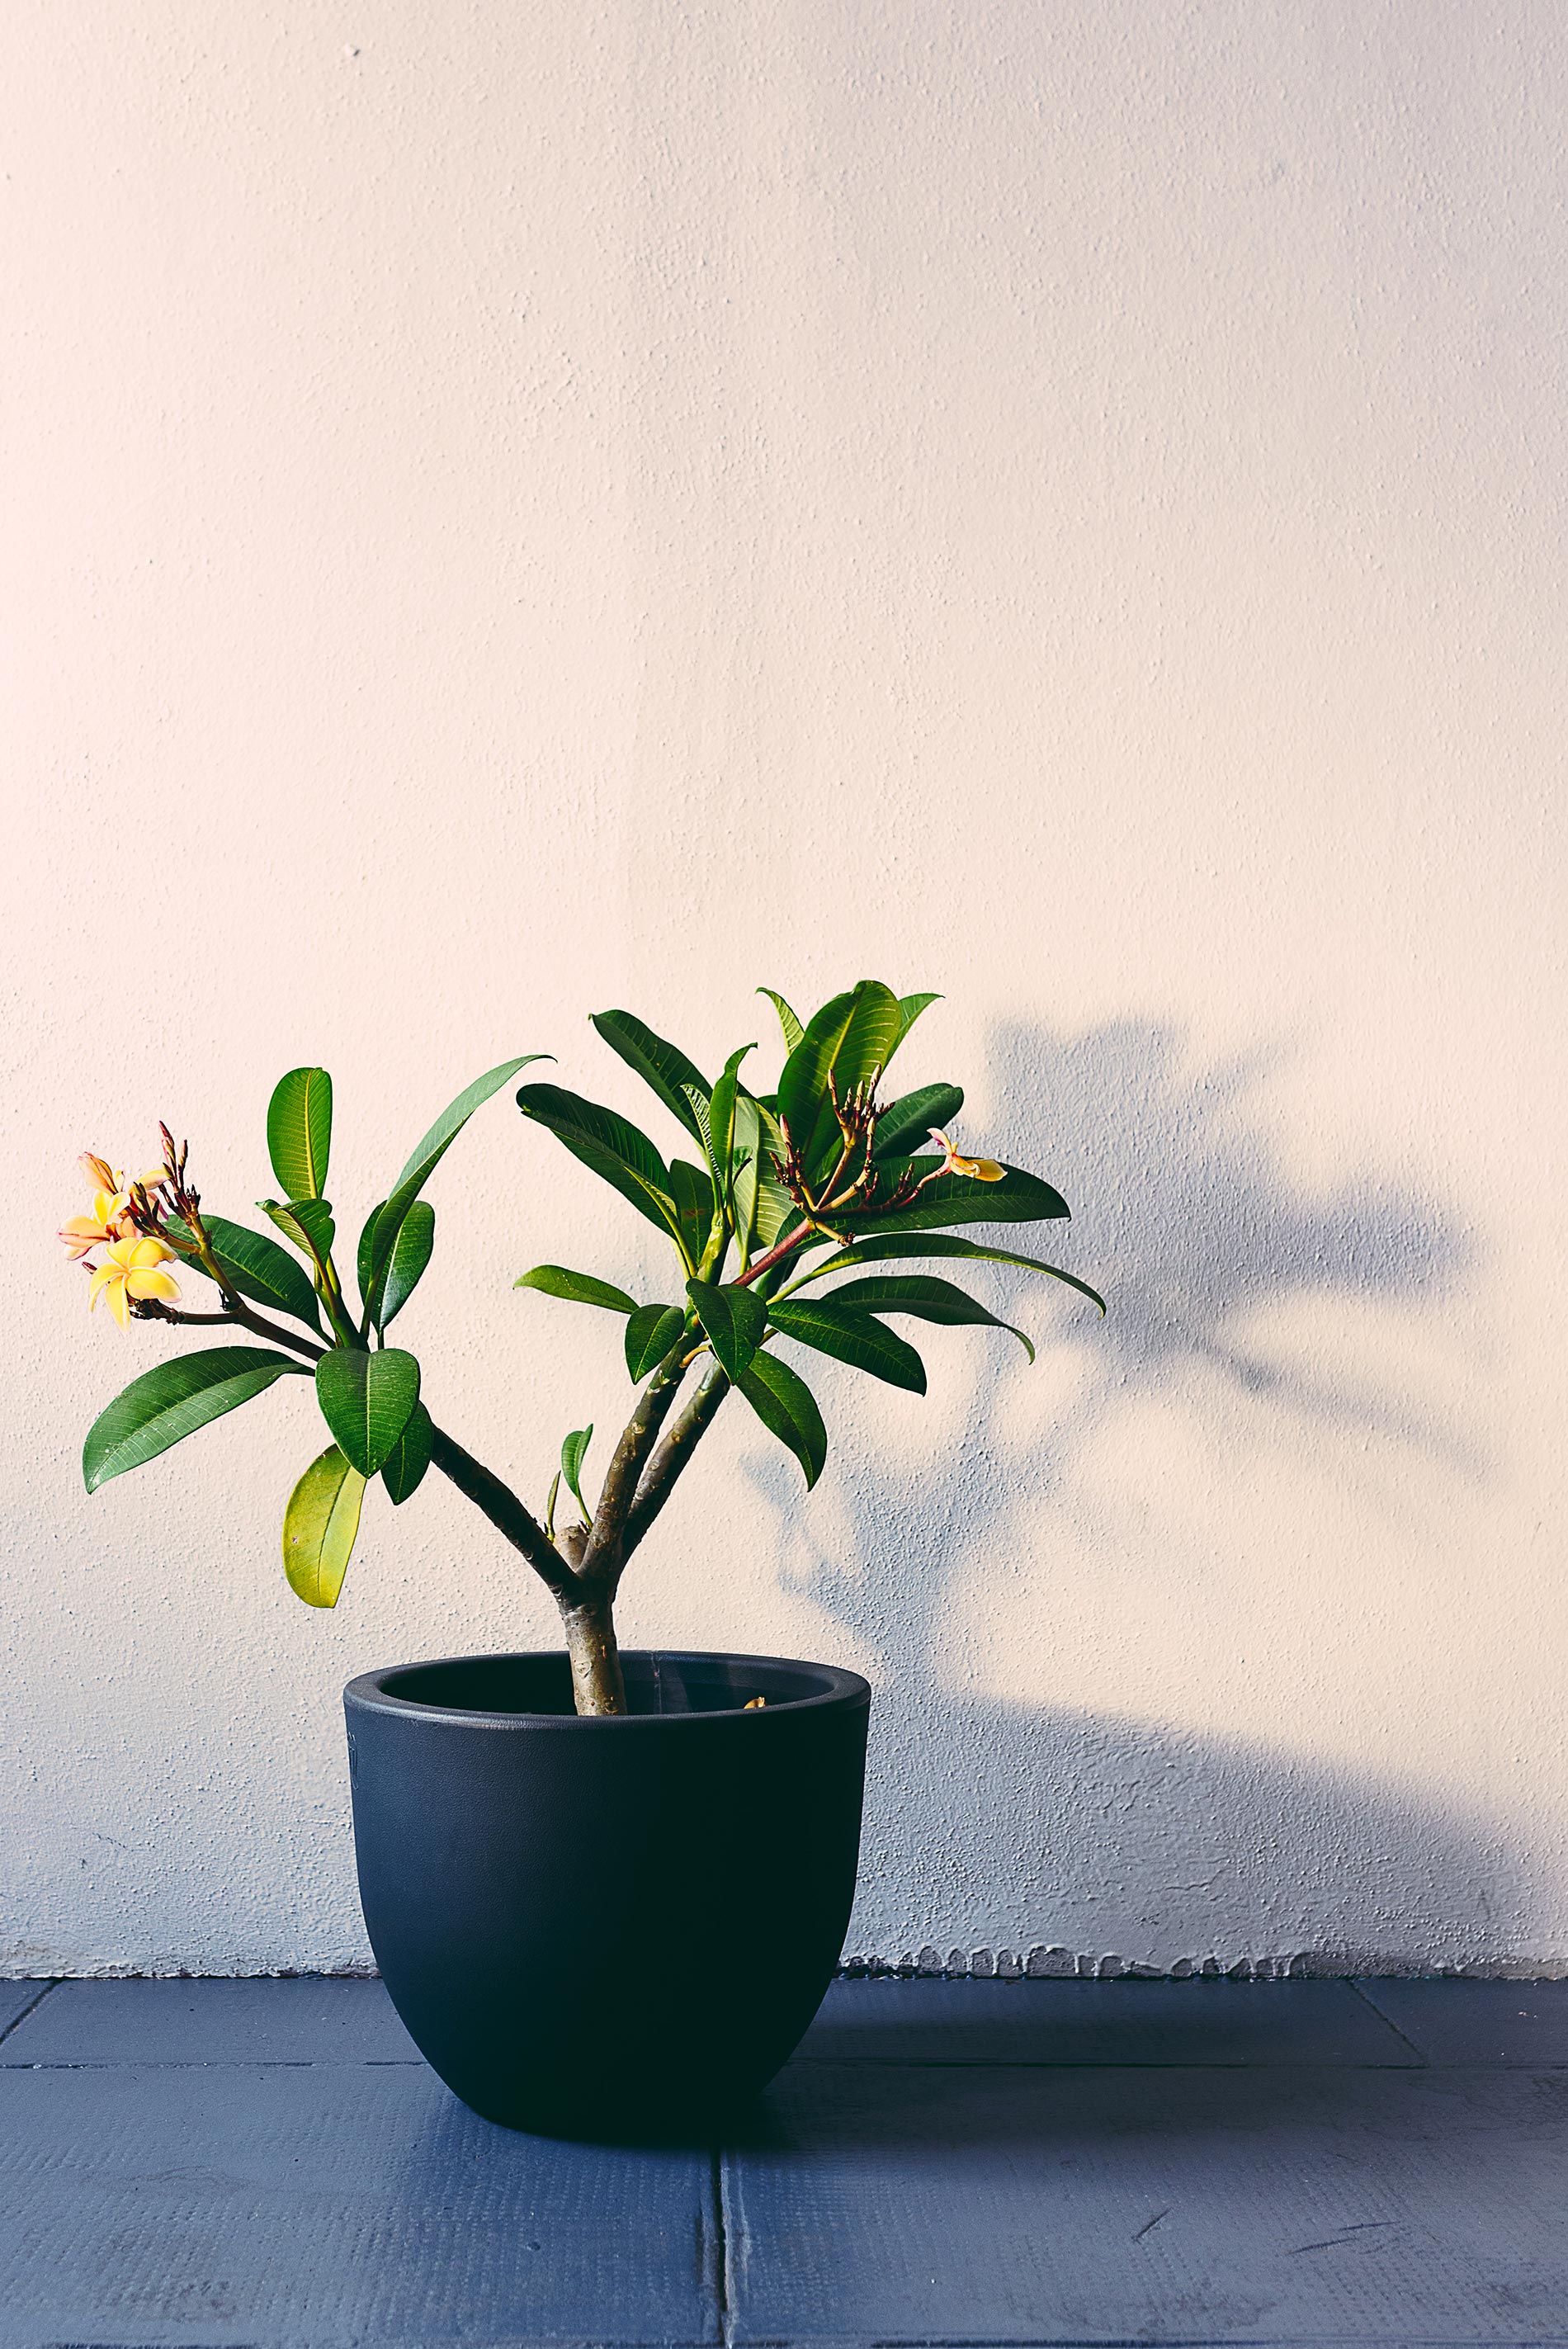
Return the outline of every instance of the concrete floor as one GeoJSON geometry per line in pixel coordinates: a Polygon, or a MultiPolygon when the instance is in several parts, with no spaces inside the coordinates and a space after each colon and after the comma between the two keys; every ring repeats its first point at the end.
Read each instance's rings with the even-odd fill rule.
{"type": "Polygon", "coordinates": [[[1568,2348],[1568,1985],[1425,1982],[843,1982],[753,2120],[724,2145],[634,2152],[562,2144],[499,2130],[467,2113],[420,2063],[377,1982],[303,1981],[0,1984],[0,2349],[523,2349],[523,2344],[1554,2344],[1568,2348]]]}

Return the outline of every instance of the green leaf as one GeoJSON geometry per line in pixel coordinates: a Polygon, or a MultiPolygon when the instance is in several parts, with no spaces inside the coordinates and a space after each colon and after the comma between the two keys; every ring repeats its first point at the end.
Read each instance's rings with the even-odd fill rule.
{"type": "Polygon", "coordinates": [[[411,1201],[476,1110],[484,1104],[520,1068],[552,1055],[526,1054],[497,1065],[468,1087],[450,1104],[421,1139],[402,1169],[388,1203],[393,1205],[406,1190],[411,1201]]]}
{"type": "Polygon", "coordinates": [[[835,997],[815,1013],[785,1062],[777,1095],[779,1118],[786,1125],[798,1149],[803,1152],[810,1141],[829,1077],[857,1007],[857,992],[851,989],[835,997]]]}
{"type": "Polygon", "coordinates": [[[736,1097],[732,1134],[732,1203],[737,1233],[743,1244],[748,1242],[755,1226],[758,1186],[763,1177],[761,1115],[754,1100],[741,1092],[736,1097]]]}
{"type": "Polygon", "coordinates": [[[288,1581],[294,1593],[311,1606],[330,1609],[336,1604],[356,1536],[366,1482],[334,1444],[309,1466],[294,1487],[286,1508],[283,1534],[283,1557],[288,1581]]]}
{"type": "Polygon", "coordinates": [[[225,1346],[170,1359],[139,1376],[100,1413],[89,1431],[84,1446],[83,1472],[86,1489],[91,1494],[115,1477],[142,1464],[201,1427],[264,1391],[284,1373],[308,1374],[309,1366],[265,1348],[225,1346]]]}
{"type": "Polygon", "coordinates": [[[711,1233],[715,1211],[714,1182],[707,1170],[681,1159],[672,1159],[668,1170],[671,1191],[674,1195],[682,1249],[693,1266],[700,1265],[711,1233]]]}
{"type": "Polygon", "coordinates": [[[669,1174],[654,1145],[639,1129],[615,1112],[552,1085],[524,1085],[516,1095],[519,1110],[553,1133],[571,1152],[617,1191],[686,1252],[669,1174]]]}
{"type": "Polygon", "coordinates": [[[414,1355],[393,1348],[369,1353],[356,1348],[337,1347],[328,1351],[315,1367],[317,1398],[330,1431],[351,1464],[366,1478],[377,1474],[390,1454],[419,1399],[419,1366],[414,1355]]]}
{"type": "Polygon", "coordinates": [[[384,1330],[408,1299],[429,1263],[434,1243],[435,1211],[428,1202],[417,1201],[407,1209],[395,1244],[386,1278],[377,1325],[384,1330]]]}
{"type": "Polygon", "coordinates": [[[911,1147],[924,1143],[932,1128],[947,1128],[961,1112],[965,1098],[960,1087],[939,1083],[923,1087],[891,1102],[878,1123],[872,1155],[876,1163],[893,1155],[909,1154],[911,1147]]]}
{"type": "Polygon", "coordinates": [[[909,1235],[891,1234],[866,1234],[853,1247],[815,1267],[807,1278],[813,1281],[827,1274],[860,1267],[870,1261],[913,1257],[954,1257],[1006,1264],[1040,1272],[1070,1287],[1094,1304],[1104,1316],[1106,1303],[1097,1291],[1077,1277],[1049,1263],[954,1236],[943,1234],[909,1235]]]}
{"type": "Polygon", "coordinates": [[[366,1309],[372,1320],[381,1319],[381,1293],[399,1233],[408,1211],[434,1169],[474,1112],[522,1067],[549,1055],[527,1054],[500,1064],[474,1081],[449,1107],[424,1135],[404,1166],[387,1200],[375,1218],[370,1250],[368,1284],[362,1284],[366,1309]]]}
{"type": "Polygon", "coordinates": [[[706,1156],[711,1164],[713,1152],[707,1095],[696,1086],[688,1085],[682,1089],[690,1105],[696,1124],[697,1137],[702,1144],[706,1156]]]}
{"type": "Polygon", "coordinates": [[[324,1265],[333,1247],[335,1233],[332,1208],[326,1201],[317,1198],[302,1198],[282,1203],[271,1199],[256,1203],[263,1213],[312,1261],[324,1265]]]}
{"type": "MultiPolygon", "coordinates": [[[[230,1286],[242,1296],[260,1305],[284,1312],[319,1331],[320,1323],[315,1292],[308,1275],[295,1259],[271,1239],[215,1214],[202,1215],[215,1260],[230,1286]]],[[[190,1241],[191,1236],[179,1218],[170,1218],[170,1232],[176,1240],[190,1241]]],[[[195,1256],[181,1256],[181,1263],[209,1278],[195,1256]]]]}
{"type": "Polygon", "coordinates": [[[356,1266],[356,1278],[362,1307],[367,1306],[372,1277],[375,1226],[386,1204],[385,1200],[372,1210],[362,1228],[357,1244],[356,1266]]]}
{"type": "Polygon", "coordinates": [[[848,994],[836,997],[813,1016],[780,1076],[778,1111],[810,1174],[837,1154],[839,1129],[830,1092],[830,1077],[841,1098],[859,1084],[876,1081],[896,1048],[903,1030],[899,1001],[881,981],[862,980],[848,994]]]}
{"type": "Polygon", "coordinates": [[[594,1429],[591,1423],[587,1428],[572,1432],[563,1441],[561,1456],[562,1475],[586,1518],[592,1515],[582,1495],[580,1480],[582,1465],[594,1429]]]}
{"type": "Polygon", "coordinates": [[[767,996],[773,1003],[780,1023],[786,1053],[792,1053],[800,1042],[804,1033],[802,1024],[782,996],[773,989],[764,987],[755,990],[767,996]]]}
{"type": "Polygon", "coordinates": [[[624,1346],[628,1371],[634,1383],[648,1376],[676,1343],[686,1324],[686,1316],[678,1307],[662,1305],[655,1302],[635,1309],[626,1325],[624,1346]]]}
{"type": "Polygon", "coordinates": [[[736,1384],[767,1428],[795,1454],[802,1468],[808,1490],[816,1483],[826,1459],[827,1434],[819,1409],[809,1387],[786,1363],[767,1350],[759,1350],[736,1384]]]}
{"type": "Polygon", "coordinates": [[[321,1068],[300,1068],[284,1074],[273,1092],[267,1113],[267,1139],[270,1160],[278,1183],[288,1199],[320,1199],[325,1190],[332,1132],[333,1090],[331,1076],[321,1068]]]}
{"type": "Polygon", "coordinates": [[[938,993],[918,993],[899,999],[901,1020],[899,1041],[903,1041],[916,1020],[930,1005],[944,999],[938,993]]]}
{"type": "Polygon", "coordinates": [[[621,1009],[592,1016],[592,1023],[603,1039],[638,1073],[694,1138],[702,1139],[692,1104],[682,1089],[689,1084],[707,1101],[711,1088],[696,1066],[676,1047],[653,1033],[640,1019],[621,1009]]]}
{"type": "Polygon", "coordinates": [[[514,1288],[534,1289],[564,1300],[593,1306],[629,1316],[637,1310],[635,1300],[621,1288],[596,1278],[552,1265],[542,1265],[531,1269],[513,1283],[514,1288]]]}
{"type": "MultiPolygon", "coordinates": [[[[832,1221],[845,1231],[909,1232],[967,1222],[1026,1221],[1066,1217],[1069,1212],[1066,1203],[1051,1185],[1028,1172],[1008,1166],[1002,1181],[987,1184],[959,1175],[940,1175],[927,1185],[912,1206],[893,1210],[875,1208],[836,1212],[832,1221]]],[[[942,1162],[934,1157],[882,1162],[879,1170],[883,1183],[891,1186],[908,1169],[918,1180],[942,1162]]]]}
{"type": "Polygon", "coordinates": [[[838,1306],[833,1299],[793,1299],[769,1306],[768,1318],[785,1335],[905,1390],[923,1394],[927,1387],[923,1364],[914,1349],[884,1327],[869,1313],[838,1306]]]}
{"type": "Polygon", "coordinates": [[[731,1156],[734,1145],[738,1090],[737,1073],[742,1061],[756,1047],[755,1043],[739,1048],[728,1057],[714,1088],[709,1107],[709,1156],[721,1195],[727,1195],[731,1156]]]}
{"type": "Polygon", "coordinates": [[[789,1194],[779,1186],[765,1179],[758,1187],[754,1232],[754,1245],[761,1250],[771,1248],[799,1217],[799,1212],[789,1194]]]}
{"type": "Polygon", "coordinates": [[[398,1439],[381,1467],[383,1483],[395,1506],[399,1506],[414,1494],[423,1478],[430,1463],[433,1426],[424,1402],[417,1402],[398,1439]]]}
{"type": "Polygon", "coordinates": [[[736,1173],[734,1193],[737,1229],[762,1250],[770,1247],[797,1212],[793,1201],[773,1176],[772,1157],[782,1153],[782,1138],[771,1112],[744,1092],[737,1092],[733,1154],[738,1164],[743,1152],[748,1154],[747,1164],[736,1173]]]}
{"type": "Polygon", "coordinates": [[[760,1344],[766,1330],[769,1310],[763,1301],[749,1290],[727,1284],[718,1285],[694,1278],[686,1282],[687,1296],[718,1361],[729,1377],[738,1383],[760,1344]]]}
{"type": "Polygon", "coordinates": [[[1027,1336],[1014,1325],[1005,1322],[953,1284],[934,1276],[874,1276],[850,1282],[833,1290],[826,1303],[875,1314],[902,1312],[937,1325],[986,1325],[1009,1331],[1022,1343],[1032,1363],[1036,1350],[1027,1336]]]}
{"type": "Polygon", "coordinates": [[[832,1064],[841,1092],[880,1077],[896,1050],[905,1028],[900,1004],[882,982],[862,979],[854,989],[855,1008],[832,1064]]]}

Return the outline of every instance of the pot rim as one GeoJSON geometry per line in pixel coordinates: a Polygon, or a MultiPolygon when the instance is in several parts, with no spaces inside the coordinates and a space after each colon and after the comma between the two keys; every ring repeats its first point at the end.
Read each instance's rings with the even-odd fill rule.
{"type": "MultiPolygon", "coordinates": [[[[472,1652],[453,1656],[418,1659],[359,1674],[344,1688],[345,1706],[363,1708],[397,1718],[437,1725],[573,1733],[690,1728],[748,1716],[743,1704],[699,1711],[587,1716],[544,1712],[505,1712],[440,1704],[401,1697],[389,1692],[384,1683],[402,1673],[470,1664],[554,1659],[569,1663],[568,1651],[564,1648],[472,1652]]],[[[656,1661],[683,1666],[713,1663],[765,1670],[780,1667],[820,1676],[831,1684],[812,1695],[770,1700],[751,1715],[760,1721],[823,1708],[869,1708],[872,1690],[864,1677],[850,1669],[810,1660],[720,1651],[670,1649],[622,1651],[624,1661],[656,1661]]]]}

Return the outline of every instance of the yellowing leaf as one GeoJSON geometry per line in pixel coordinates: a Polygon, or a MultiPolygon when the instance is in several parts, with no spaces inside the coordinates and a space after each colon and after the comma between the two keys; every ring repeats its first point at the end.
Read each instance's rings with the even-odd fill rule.
{"type": "Polygon", "coordinates": [[[356,1535],[366,1482],[333,1444],[313,1463],[294,1488],[286,1509],[283,1536],[284,1564],[290,1586],[305,1603],[328,1609],[336,1604],[356,1535]]]}

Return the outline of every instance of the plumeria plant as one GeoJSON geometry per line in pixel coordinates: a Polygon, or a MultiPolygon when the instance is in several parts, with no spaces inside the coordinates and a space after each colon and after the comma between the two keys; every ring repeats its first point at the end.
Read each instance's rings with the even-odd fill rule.
{"type": "Polygon", "coordinates": [[[82,1158],[93,1205],[59,1235],[116,1319],[238,1329],[263,1343],[224,1343],[164,1361],[132,1381],[94,1423],[84,1449],[84,1481],[91,1492],[290,1375],[310,1376],[332,1441],[296,1484],[284,1514],[283,1558],[291,1587],[313,1606],[336,1603],[371,1479],[399,1506],[434,1465],[469,1498],[540,1574],[561,1610],[579,1713],[626,1710],[613,1610],[620,1578],[727,1394],[736,1391],[814,1484],[824,1464],[828,1436],[812,1391],[776,1342],[832,1357],[899,1388],[924,1392],[924,1365],[889,1318],[990,1326],[1030,1340],[944,1277],[882,1268],[913,1259],[990,1260],[1047,1274],[1105,1310],[1095,1290],[1061,1268],[954,1233],[951,1226],[1064,1218],[1068,1206],[1049,1184],[1025,1170],[957,1151],[950,1136],[965,1099],[958,1086],[932,1082],[885,1102],[879,1098],[890,1061],[934,995],[903,997],[869,979],[833,998],[803,1024],[772,989],[786,1055],[775,1090],[751,1092],[740,1074],[755,1043],[731,1052],[715,1082],[628,1011],[595,1015],[597,1033],[648,1085],[696,1154],[670,1158],[621,1114],[547,1082],[524,1082],[516,1103],[661,1231],[675,1254],[670,1298],[641,1301],[603,1278],[548,1264],[522,1273],[514,1286],[624,1317],[624,1360],[637,1395],[592,1506],[582,1481],[593,1426],[570,1432],[542,1515],[431,1420],[416,1357],[386,1336],[430,1262],[436,1226],[424,1185],[472,1113],[540,1054],[509,1060],[471,1084],[426,1134],[357,1237],[353,1307],[335,1260],[336,1220],[325,1195],[332,1134],[333,1083],[324,1069],[292,1070],[273,1091],[266,1121],[269,1154],[281,1195],[258,1203],[280,1240],[205,1209],[167,1127],[161,1164],[130,1182],[95,1154],[82,1158]],[[194,1274],[216,1294],[217,1310],[189,1310],[171,1267],[194,1274]]]}

